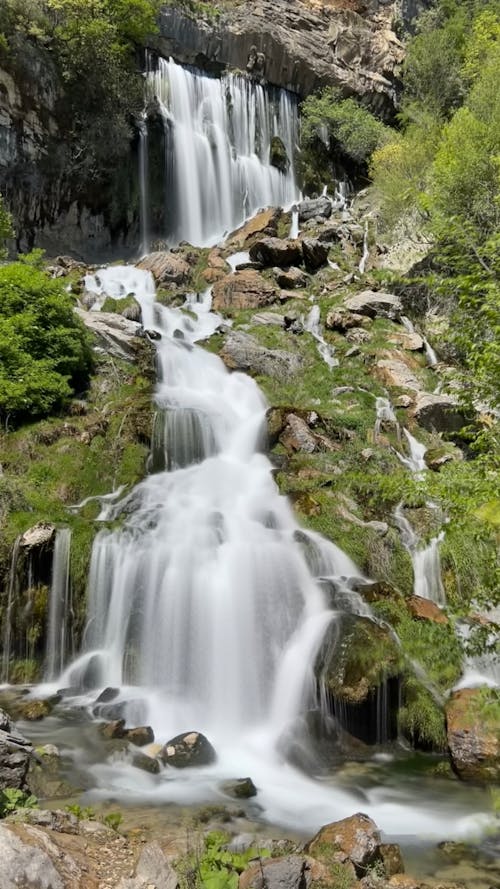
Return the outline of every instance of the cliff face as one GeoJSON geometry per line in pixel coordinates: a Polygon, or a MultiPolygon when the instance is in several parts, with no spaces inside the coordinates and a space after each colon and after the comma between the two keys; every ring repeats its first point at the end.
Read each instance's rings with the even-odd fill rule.
{"type": "Polygon", "coordinates": [[[318,87],[329,85],[337,86],[344,95],[354,95],[383,115],[390,116],[394,110],[398,79],[398,68],[404,56],[403,47],[394,30],[398,23],[412,14],[415,3],[402,9],[401,3],[379,0],[325,0],[257,0],[223,8],[219,16],[195,17],[190,10],[172,5],[164,8],[161,14],[159,49],[163,54],[200,67],[229,66],[257,74],[271,83],[305,96],[318,87]]]}

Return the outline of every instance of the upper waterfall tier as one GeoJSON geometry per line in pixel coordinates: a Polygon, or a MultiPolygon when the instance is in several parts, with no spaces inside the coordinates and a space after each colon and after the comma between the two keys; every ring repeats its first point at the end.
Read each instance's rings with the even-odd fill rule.
{"type": "MultiPolygon", "coordinates": [[[[287,91],[265,88],[242,75],[228,74],[219,79],[160,58],[145,76],[149,108],[157,104],[164,126],[164,231],[152,233],[165,237],[173,244],[184,240],[199,246],[216,243],[223,234],[236,228],[262,206],[290,204],[299,197],[294,174],[293,158],[298,138],[297,100],[287,91]],[[271,163],[273,151],[278,148],[280,168],[271,163]],[[272,146],[275,137],[282,141],[272,146]]],[[[143,178],[143,247],[148,247],[149,233],[152,229],[147,191],[146,172],[143,178]]],[[[147,151],[147,140],[142,140],[142,148],[147,151]]],[[[141,163],[141,171],[147,170],[147,163],[141,163]]]]}

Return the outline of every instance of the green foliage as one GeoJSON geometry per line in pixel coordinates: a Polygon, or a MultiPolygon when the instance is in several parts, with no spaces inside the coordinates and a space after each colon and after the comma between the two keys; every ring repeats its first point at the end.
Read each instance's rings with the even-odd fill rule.
{"type": "Polygon", "coordinates": [[[237,889],[240,875],[248,866],[252,859],[269,857],[269,850],[252,847],[241,853],[227,851],[223,848],[230,841],[230,836],[222,831],[212,831],[205,836],[202,850],[198,854],[192,852],[176,863],[176,868],[179,874],[181,889],[237,889]]]}
{"type": "Polygon", "coordinates": [[[113,811],[115,812],[110,812],[103,816],[101,820],[107,826],[111,828],[115,831],[117,831],[123,821],[123,817],[121,813],[113,811]]]}
{"type": "Polygon", "coordinates": [[[83,807],[78,804],[70,804],[65,806],[65,810],[79,819],[86,820],[96,820],[96,814],[95,810],[91,807],[83,807]]]}
{"type": "Polygon", "coordinates": [[[14,233],[12,227],[12,222],[10,214],[6,209],[1,194],[0,197],[0,260],[5,258],[7,254],[5,243],[9,238],[12,238],[14,233]]]}
{"type": "Polygon", "coordinates": [[[92,361],[90,348],[84,327],[74,312],[70,298],[58,282],[50,280],[43,272],[26,265],[14,263],[0,269],[0,417],[17,420],[30,415],[45,415],[61,407],[72,394],[87,385],[92,361]]]}
{"type": "Polygon", "coordinates": [[[37,807],[38,803],[37,797],[22,790],[11,788],[6,788],[0,791],[0,818],[4,817],[18,809],[23,808],[27,808],[31,809],[37,807]]]}

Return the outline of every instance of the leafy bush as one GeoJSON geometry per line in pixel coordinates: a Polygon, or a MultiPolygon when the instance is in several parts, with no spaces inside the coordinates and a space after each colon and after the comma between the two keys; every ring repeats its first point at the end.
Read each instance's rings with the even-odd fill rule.
{"type": "Polygon", "coordinates": [[[0,194],[0,260],[5,258],[7,251],[5,245],[6,240],[13,237],[13,233],[11,217],[4,205],[2,198],[0,194]]]}
{"type": "Polygon", "coordinates": [[[204,839],[204,846],[200,854],[190,853],[176,863],[176,868],[179,874],[181,889],[237,889],[239,881],[239,876],[248,866],[251,860],[257,858],[269,857],[270,853],[267,849],[259,850],[254,846],[240,853],[227,851],[224,847],[231,837],[221,831],[211,831],[204,839]]]}
{"type": "Polygon", "coordinates": [[[0,417],[16,420],[32,415],[41,416],[56,410],[75,392],[86,386],[91,368],[91,352],[85,329],[73,310],[71,299],[58,282],[50,280],[43,272],[22,263],[14,263],[0,269],[0,417]]]}
{"type": "Polygon", "coordinates": [[[37,807],[38,803],[37,797],[18,789],[10,788],[0,790],[0,818],[4,817],[19,808],[33,808],[37,807]]]}

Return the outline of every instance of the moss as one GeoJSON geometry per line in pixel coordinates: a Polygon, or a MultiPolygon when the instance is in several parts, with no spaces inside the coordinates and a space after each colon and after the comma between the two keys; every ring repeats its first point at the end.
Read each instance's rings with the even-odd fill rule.
{"type": "Polygon", "coordinates": [[[402,732],[415,747],[440,752],[446,751],[447,742],[444,711],[436,702],[427,689],[414,677],[408,676],[404,682],[402,691],[404,703],[399,712],[399,725],[402,732]]]}
{"type": "Polygon", "coordinates": [[[21,684],[25,683],[30,684],[35,683],[40,677],[40,666],[36,660],[30,659],[18,659],[13,661],[10,667],[10,681],[15,684],[21,684]]]}

